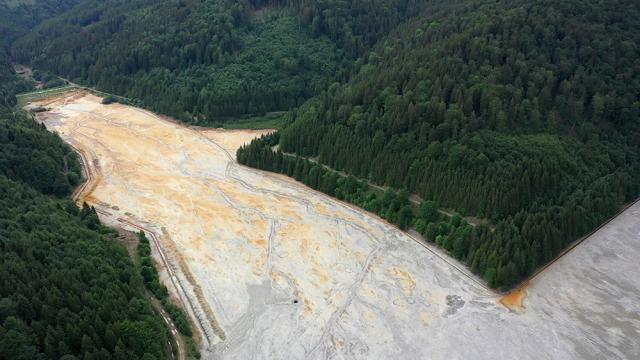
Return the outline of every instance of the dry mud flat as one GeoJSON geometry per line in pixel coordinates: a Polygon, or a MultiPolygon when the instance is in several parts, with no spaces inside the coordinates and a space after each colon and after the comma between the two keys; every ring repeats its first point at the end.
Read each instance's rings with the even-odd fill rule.
{"type": "Polygon", "coordinates": [[[160,251],[154,248],[155,258],[168,265],[162,274],[173,295],[183,303],[203,334],[203,356],[218,359],[498,359],[640,359],[640,205],[636,204],[534,280],[526,290],[523,308],[514,310],[503,306],[497,297],[437,255],[424,249],[407,235],[375,217],[309,189],[285,177],[239,166],[234,159],[234,149],[261,133],[248,131],[193,130],[164,120],[146,111],[118,104],[100,105],[100,99],[81,92],[43,101],[51,110],[38,118],[80,152],[89,166],[91,181],[83,188],[81,198],[96,206],[104,222],[133,229],[141,227],[150,232],[160,251]]]}

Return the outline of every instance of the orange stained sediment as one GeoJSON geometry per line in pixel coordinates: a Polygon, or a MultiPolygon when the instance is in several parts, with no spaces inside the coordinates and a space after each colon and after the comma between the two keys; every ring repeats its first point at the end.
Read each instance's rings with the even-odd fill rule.
{"type": "Polygon", "coordinates": [[[425,257],[419,264],[406,260],[420,254],[413,241],[380,219],[352,206],[305,187],[289,178],[245,167],[235,162],[235,152],[238,147],[270,131],[196,129],[183,126],[144,110],[120,104],[103,105],[97,97],[85,93],[45,100],[51,110],[37,117],[79,151],[92,177],[82,192],[89,203],[101,211],[101,218],[108,223],[109,217],[144,226],[157,234],[157,243],[166,256],[166,268],[176,273],[169,278],[185,286],[179,293],[206,329],[206,319],[219,336],[244,341],[261,338],[261,332],[245,338],[255,321],[278,314],[283,315],[264,322],[277,324],[278,329],[260,328],[283,354],[293,348],[289,342],[295,341],[309,348],[341,323],[360,321],[359,307],[368,308],[367,329],[390,341],[393,337],[388,327],[414,322],[422,328],[445,310],[444,293],[421,266],[429,261],[425,257]]]}
{"type": "Polygon", "coordinates": [[[529,283],[527,283],[511,291],[499,299],[499,302],[507,307],[512,310],[517,311],[523,311],[525,308],[524,303],[527,293],[526,289],[529,283]]]}

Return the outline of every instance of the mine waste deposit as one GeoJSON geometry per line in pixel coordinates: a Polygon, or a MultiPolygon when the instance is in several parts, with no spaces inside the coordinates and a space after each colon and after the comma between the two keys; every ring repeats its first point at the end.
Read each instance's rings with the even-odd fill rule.
{"type": "Polygon", "coordinates": [[[76,191],[76,200],[94,206],[102,223],[122,229],[145,232],[151,241],[152,252],[171,297],[186,310],[198,335],[203,359],[625,359],[640,358],[640,278],[637,271],[640,254],[640,204],[636,203],[525,284],[508,294],[498,293],[445,252],[412,233],[403,232],[377,216],[309,188],[285,176],[238,165],[234,153],[242,145],[273,130],[230,130],[189,127],[143,109],[120,104],[101,104],[102,99],[83,90],[75,90],[31,103],[47,109],[36,114],[36,120],[58,135],[80,155],[85,181],[76,191]]]}

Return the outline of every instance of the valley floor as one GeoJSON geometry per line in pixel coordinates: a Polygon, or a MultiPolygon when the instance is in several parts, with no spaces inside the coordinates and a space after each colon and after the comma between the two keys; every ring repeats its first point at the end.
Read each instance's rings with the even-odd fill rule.
{"type": "Polygon", "coordinates": [[[235,149],[266,131],[190,129],[137,108],[118,104],[102,105],[98,97],[77,91],[38,102],[51,110],[37,117],[81,153],[91,179],[81,190],[81,198],[94,205],[105,223],[131,229],[144,229],[155,243],[154,256],[164,265],[163,276],[173,295],[183,303],[202,334],[203,357],[219,359],[317,359],[340,358],[383,359],[485,359],[508,358],[531,359],[640,359],[640,266],[640,203],[634,205],[536,278],[526,287],[522,306],[505,307],[497,296],[435,253],[426,250],[412,238],[377,217],[312,190],[288,178],[241,166],[235,160],[235,149]]]}

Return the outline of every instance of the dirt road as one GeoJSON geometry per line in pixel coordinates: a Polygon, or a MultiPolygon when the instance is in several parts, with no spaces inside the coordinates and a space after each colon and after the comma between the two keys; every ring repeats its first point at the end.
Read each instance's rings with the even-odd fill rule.
{"type": "MultiPolygon", "coordinates": [[[[146,291],[146,296],[150,301],[156,311],[160,314],[167,326],[170,332],[171,336],[173,340],[169,345],[171,348],[176,349],[178,354],[177,359],[180,360],[186,360],[186,352],[185,345],[182,338],[180,334],[168,313],[164,309],[161,303],[148,291],[146,291]]],[[[171,359],[176,359],[176,358],[172,351],[171,355],[171,359]]]]}
{"type": "MultiPolygon", "coordinates": [[[[288,157],[305,159],[321,166],[325,169],[336,173],[343,177],[350,176],[346,173],[332,168],[325,164],[321,164],[314,158],[303,157],[296,154],[282,152],[283,155],[288,157]]],[[[369,186],[381,192],[385,192],[390,188],[378,185],[366,179],[355,177],[358,181],[366,183],[369,186]]],[[[470,216],[463,217],[470,225],[475,226],[484,223],[489,223],[488,219],[481,219],[470,216]]],[[[417,194],[411,194],[408,199],[410,203],[419,206],[424,200],[417,194]]],[[[441,214],[451,218],[455,212],[454,210],[440,208],[436,210],[441,214]]],[[[277,151],[278,145],[273,147],[273,151],[277,151]]]]}

